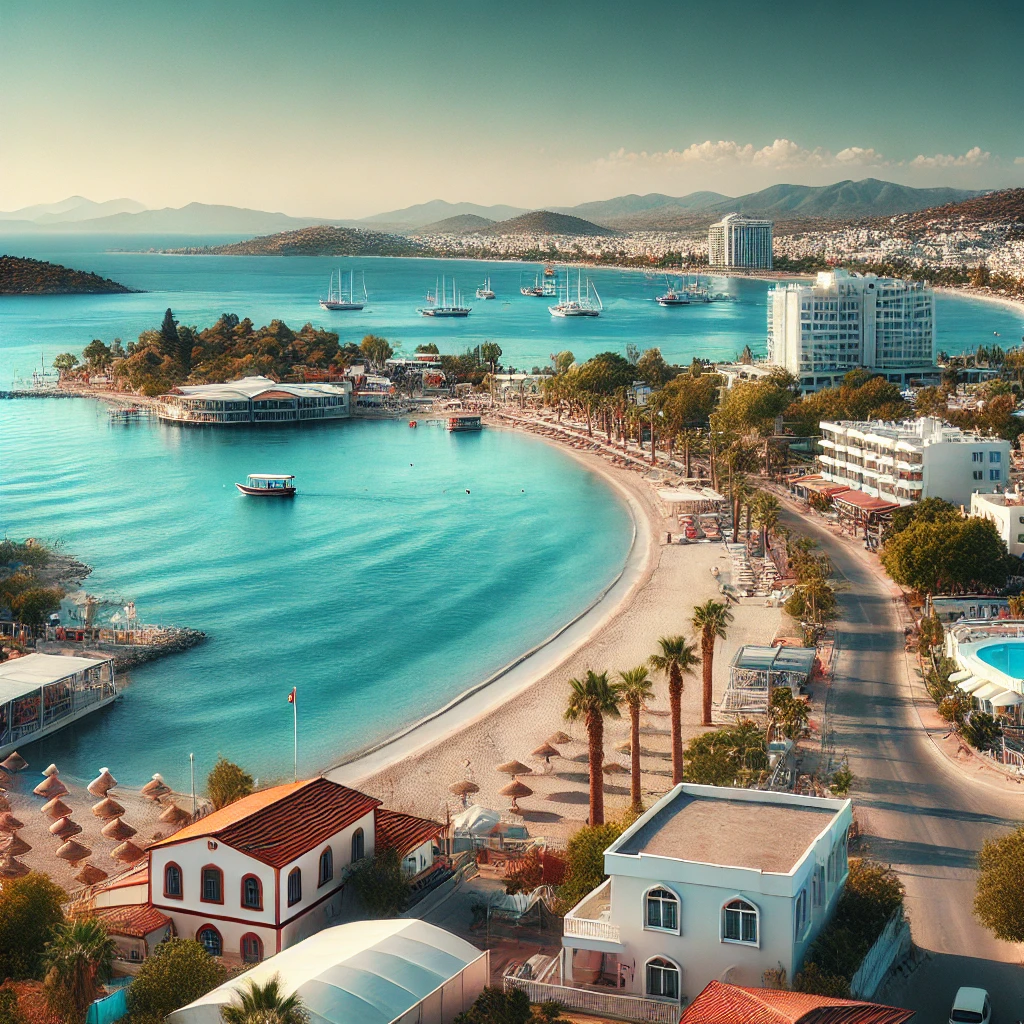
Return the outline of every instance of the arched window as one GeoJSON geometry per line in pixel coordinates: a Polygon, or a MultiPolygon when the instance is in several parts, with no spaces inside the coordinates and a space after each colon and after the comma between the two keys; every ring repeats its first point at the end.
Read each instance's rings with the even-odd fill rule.
{"type": "Polygon", "coordinates": [[[755,945],[759,943],[758,912],[757,908],[745,900],[737,898],[726,903],[722,910],[722,941],[745,943],[755,945]]]}
{"type": "Polygon", "coordinates": [[[243,907],[249,909],[262,910],[262,886],[258,877],[254,875],[245,875],[242,880],[241,902],[243,907]]]}
{"type": "Polygon", "coordinates": [[[645,898],[645,926],[650,929],[664,930],[678,932],[679,928],[679,901],[676,895],[671,891],[661,887],[657,887],[648,891],[645,898]]]}
{"type": "Polygon", "coordinates": [[[803,937],[809,922],[807,910],[807,893],[806,889],[802,889],[798,895],[795,903],[794,918],[794,938],[797,942],[803,937]]]}
{"type": "Polygon", "coordinates": [[[301,901],[302,897],[302,893],[301,870],[296,866],[289,874],[287,880],[287,891],[288,905],[291,906],[301,901]]]}
{"type": "Polygon", "coordinates": [[[223,942],[220,932],[211,924],[206,924],[197,933],[197,939],[211,956],[221,956],[223,952],[223,942]]]}
{"type": "Polygon", "coordinates": [[[182,873],[180,867],[174,862],[166,864],[164,871],[164,895],[167,898],[178,899],[183,899],[183,894],[182,873]]]}
{"type": "Polygon", "coordinates": [[[333,855],[332,848],[329,846],[322,851],[319,861],[318,886],[322,886],[333,879],[333,855]]]}
{"type": "Polygon", "coordinates": [[[646,966],[646,989],[647,995],[669,999],[678,1000],[680,991],[679,969],[675,964],[663,957],[658,957],[649,961],[646,966]]]}
{"type": "Polygon", "coordinates": [[[351,861],[354,863],[364,857],[365,848],[363,828],[359,828],[353,834],[351,842],[351,861]]]}
{"type": "Polygon", "coordinates": [[[201,871],[201,901],[222,904],[223,900],[223,874],[220,868],[213,865],[207,865],[201,871]]]}
{"type": "Polygon", "coordinates": [[[241,937],[240,947],[241,957],[244,963],[259,963],[263,958],[263,944],[260,938],[254,933],[246,933],[241,937]]]}

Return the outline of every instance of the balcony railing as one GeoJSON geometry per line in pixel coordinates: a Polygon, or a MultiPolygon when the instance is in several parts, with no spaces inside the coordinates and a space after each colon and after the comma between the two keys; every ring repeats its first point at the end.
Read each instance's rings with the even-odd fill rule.
{"type": "Polygon", "coordinates": [[[567,937],[601,940],[620,943],[620,931],[619,926],[606,921],[583,918],[574,918],[566,916],[563,920],[563,935],[567,937]]]}
{"type": "Polygon", "coordinates": [[[523,978],[506,976],[504,980],[505,991],[517,988],[525,992],[532,1004],[553,1000],[570,1010],[646,1024],[678,1024],[684,1002],[663,1002],[656,1000],[554,984],[536,982],[523,978]]]}

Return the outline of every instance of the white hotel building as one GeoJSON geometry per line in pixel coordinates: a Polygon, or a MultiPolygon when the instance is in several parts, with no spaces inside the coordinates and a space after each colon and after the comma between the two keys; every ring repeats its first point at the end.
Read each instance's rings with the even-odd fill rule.
{"type": "Polygon", "coordinates": [[[710,225],[708,235],[709,267],[716,268],[772,269],[772,221],[745,218],[738,214],[727,214],[721,221],[710,225]]]}
{"type": "Polygon", "coordinates": [[[928,283],[855,274],[838,269],[819,273],[815,282],[780,283],[768,292],[767,340],[769,361],[790,371],[798,378],[802,390],[811,391],[840,383],[847,372],[863,367],[872,370],[903,386],[915,381],[938,379],[934,361],[935,296],[928,283]]]}
{"type": "Polygon", "coordinates": [[[970,508],[973,492],[1002,490],[1007,484],[1010,461],[1010,443],[1004,439],[966,432],[930,416],[918,420],[895,423],[878,421],[862,422],[849,421],[821,422],[821,476],[826,480],[902,506],[931,496],[970,508]]]}

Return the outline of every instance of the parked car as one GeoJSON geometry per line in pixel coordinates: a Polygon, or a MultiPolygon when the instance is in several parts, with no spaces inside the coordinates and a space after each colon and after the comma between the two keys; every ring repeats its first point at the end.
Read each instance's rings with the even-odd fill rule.
{"type": "Polygon", "coordinates": [[[950,1024],[991,1024],[991,1005],[988,993],[985,989],[971,987],[961,987],[958,991],[951,1009],[949,1019],[950,1024]]]}

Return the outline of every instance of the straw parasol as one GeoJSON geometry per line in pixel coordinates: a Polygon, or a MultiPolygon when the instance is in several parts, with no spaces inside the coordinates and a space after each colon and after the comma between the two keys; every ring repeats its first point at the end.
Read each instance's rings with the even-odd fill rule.
{"type": "Polygon", "coordinates": [[[571,739],[569,735],[562,731],[557,731],[546,739],[548,743],[559,745],[565,744],[571,742],[571,739]]]}
{"type": "Polygon", "coordinates": [[[117,785],[117,781],[110,773],[108,769],[104,767],[100,771],[99,776],[87,785],[88,792],[92,795],[100,798],[105,797],[109,789],[113,788],[117,785]]]}
{"type": "Polygon", "coordinates": [[[59,774],[59,772],[55,764],[51,763],[47,768],[43,770],[42,774],[47,777],[59,774]]]}
{"type": "Polygon", "coordinates": [[[38,785],[34,788],[33,793],[38,796],[43,797],[49,800],[55,797],[63,796],[68,793],[67,787],[60,780],[56,775],[49,775],[38,785]]]}
{"type": "Polygon", "coordinates": [[[50,824],[49,829],[50,833],[62,840],[66,840],[82,832],[82,827],[68,817],[63,817],[50,824]]]}
{"type": "Polygon", "coordinates": [[[125,809],[110,797],[107,797],[92,806],[92,813],[97,817],[104,819],[109,819],[118,817],[123,814],[125,809]]]}
{"type": "Polygon", "coordinates": [[[532,756],[537,757],[543,757],[546,761],[553,756],[560,756],[560,751],[550,743],[546,742],[541,745],[532,751],[532,756]]]}
{"type": "Polygon", "coordinates": [[[499,791],[500,795],[512,797],[511,812],[518,813],[518,807],[517,803],[518,799],[533,795],[533,790],[528,787],[517,779],[514,779],[499,791]]]}
{"type": "Polygon", "coordinates": [[[131,841],[127,840],[116,847],[111,852],[111,856],[115,859],[123,863],[131,864],[136,862],[144,856],[146,852],[131,841]]]}
{"type": "Polygon", "coordinates": [[[23,823],[19,820],[9,811],[0,813],[0,832],[13,832],[20,828],[24,827],[23,823]]]}
{"type": "Polygon", "coordinates": [[[120,842],[129,839],[137,833],[137,830],[123,821],[120,817],[116,817],[107,822],[101,829],[101,834],[106,838],[120,842]]]}
{"type": "Polygon", "coordinates": [[[613,746],[615,750],[622,753],[627,754],[631,753],[631,740],[626,740],[613,746]]]}
{"type": "Polygon", "coordinates": [[[513,760],[497,766],[497,771],[506,774],[514,776],[528,774],[532,774],[532,769],[528,766],[517,760],[513,760]]]}
{"type": "Polygon", "coordinates": [[[170,787],[166,785],[161,774],[155,773],[149,782],[141,788],[142,795],[156,802],[164,796],[169,795],[172,791],[170,787]]]}
{"type": "Polygon", "coordinates": [[[13,879],[22,877],[30,872],[29,867],[19,861],[13,855],[4,855],[0,857],[0,876],[9,879],[13,879]]]}
{"type": "Polygon", "coordinates": [[[479,792],[480,788],[475,782],[465,780],[460,782],[456,783],[449,787],[449,792],[457,796],[466,796],[469,794],[479,792]]]}
{"type": "Polygon", "coordinates": [[[603,772],[608,775],[615,774],[629,774],[629,769],[615,762],[609,762],[603,765],[603,772]]]}
{"type": "Polygon", "coordinates": [[[14,832],[10,838],[2,847],[2,853],[17,857],[32,850],[32,846],[14,832]]]}
{"type": "Polygon", "coordinates": [[[58,796],[47,802],[41,809],[41,813],[50,817],[55,820],[73,814],[72,809],[58,796]]]}
{"type": "Polygon", "coordinates": [[[75,880],[84,885],[92,885],[104,880],[108,877],[107,873],[101,869],[88,863],[86,863],[74,876],[75,880]]]}
{"type": "Polygon", "coordinates": [[[0,766],[11,773],[16,773],[21,771],[28,767],[28,763],[17,751],[13,751],[3,762],[0,762],[0,766]]]}
{"type": "Polygon", "coordinates": [[[0,811],[7,811],[11,810],[9,801],[6,795],[6,790],[0,789],[0,811]]]}
{"type": "Polygon", "coordinates": [[[69,839],[57,849],[56,854],[58,858],[74,864],[87,859],[91,854],[91,850],[74,839],[69,839]]]}
{"type": "Polygon", "coordinates": [[[162,812],[158,817],[161,822],[172,824],[182,824],[191,820],[191,815],[186,811],[179,807],[175,804],[171,802],[162,812]]]}

